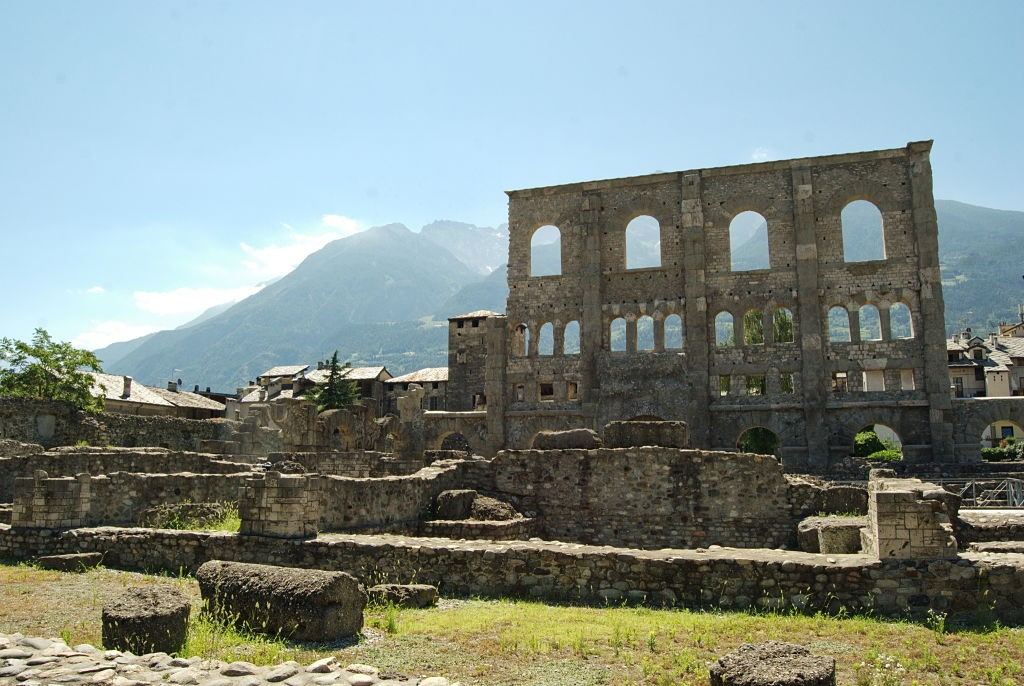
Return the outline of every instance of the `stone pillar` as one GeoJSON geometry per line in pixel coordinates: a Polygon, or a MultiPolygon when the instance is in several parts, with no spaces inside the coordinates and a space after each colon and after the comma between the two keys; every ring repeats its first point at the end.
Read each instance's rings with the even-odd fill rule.
{"type": "Polygon", "coordinates": [[[932,141],[909,143],[907,148],[910,164],[908,168],[915,235],[921,284],[919,296],[921,325],[914,333],[922,337],[924,356],[924,388],[930,407],[930,428],[933,456],[936,461],[947,462],[955,460],[951,422],[952,417],[945,335],[944,307],[938,250],[938,230],[932,190],[932,174],[929,157],[932,141]]]}
{"type": "Polygon", "coordinates": [[[829,398],[829,381],[824,358],[822,335],[823,324],[818,295],[819,283],[818,255],[813,196],[812,174],[808,168],[793,168],[792,176],[794,224],[796,239],[796,267],[798,290],[797,327],[801,352],[801,373],[807,454],[801,466],[813,471],[823,472],[827,469],[829,457],[828,434],[825,419],[825,406],[829,398]]]}
{"type": "Polygon", "coordinates": [[[956,558],[958,549],[951,522],[956,513],[949,510],[958,507],[959,496],[947,492],[939,486],[914,479],[895,478],[895,471],[875,468],[870,474],[868,488],[868,525],[865,529],[863,547],[865,552],[882,560],[893,559],[909,559],[956,558]]]}
{"type": "Polygon", "coordinates": [[[483,323],[487,328],[486,334],[485,391],[487,398],[487,445],[482,447],[481,453],[485,456],[493,456],[505,446],[505,415],[506,401],[511,390],[507,386],[506,377],[509,325],[506,316],[492,316],[483,323]]]}
{"type": "Polygon", "coordinates": [[[600,192],[587,192],[584,196],[584,206],[580,216],[585,232],[584,239],[585,243],[579,276],[582,300],[582,314],[580,336],[580,366],[581,382],[579,390],[581,404],[585,412],[591,416],[595,415],[600,396],[600,378],[597,372],[597,364],[603,348],[604,332],[602,305],[604,299],[601,266],[602,247],[599,226],[600,209],[602,205],[600,192]]]}
{"type": "MultiPolygon", "coordinates": [[[[711,446],[710,437],[711,414],[709,408],[711,402],[710,347],[714,342],[713,338],[709,340],[709,326],[706,297],[705,272],[704,220],[702,206],[702,184],[699,172],[682,175],[680,188],[681,192],[682,215],[680,228],[683,233],[683,284],[685,299],[685,307],[682,313],[684,321],[684,350],[687,358],[688,394],[685,403],[686,416],[688,420],[691,441],[694,446],[706,448],[711,446]]],[[[714,393],[717,398],[717,380],[714,393]]]]}
{"type": "Polygon", "coordinates": [[[91,505],[91,476],[85,473],[73,477],[51,478],[44,470],[36,470],[32,477],[15,478],[14,498],[11,528],[29,528],[58,530],[76,528],[88,525],[91,505]]]}
{"type": "Polygon", "coordinates": [[[422,458],[425,450],[425,431],[423,403],[424,389],[418,384],[411,384],[408,390],[396,398],[396,405],[399,415],[399,423],[395,446],[395,451],[401,458],[418,460],[422,458]]]}
{"type": "Polygon", "coordinates": [[[240,534],[246,535],[301,539],[316,537],[319,530],[320,516],[320,491],[321,479],[318,474],[286,475],[276,472],[268,472],[261,478],[246,479],[245,485],[241,488],[239,510],[241,521],[240,534]]]}

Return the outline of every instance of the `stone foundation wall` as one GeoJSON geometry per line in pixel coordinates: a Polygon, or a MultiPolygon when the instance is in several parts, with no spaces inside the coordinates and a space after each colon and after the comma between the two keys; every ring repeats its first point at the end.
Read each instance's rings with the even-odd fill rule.
{"type": "Polygon", "coordinates": [[[863,545],[864,551],[881,559],[927,559],[955,557],[958,547],[951,523],[957,513],[947,511],[945,500],[957,497],[938,486],[915,479],[898,479],[891,470],[873,470],[868,486],[868,513],[863,545]]]}
{"type": "Polygon", "coordinates": [[[357,451],[323,452],[300,452],[274,453],[268,456],[268,460],[274,464],[283,461],[291,461],[299,463],[309,472],[314,472],[327,476],[340,476],[356,478],[372,478],[399,475],[411,475],[431,462],[425,457],[420,459],[412,458],[404,458],[395,454],[361,450],[357,451]]]}
{"type": "Polygon", "coordinates": [[[0,556],[23,559],[45,554],[103,551],[105,564],[135,570],[192,572],[210,558],[352,572],[361,579],[437,584],[445,595],[531,598],[597,604],[626,601],[695,608],[764,609],[837,612],[869,612],[884,616],[925,619],[929,610],[950,613],[950,619],[998,620],[1008,625],[1024,624],[1024,560],[1015,555],[986,555],[966,553],[952,560],[873,560],[864,555],[828,556],[784,551],[722,549],[711,551],[681,550],[644,551],[540,542],[457,542],[434,539],[331,534],[303,542],[228,534],[116,528],[82,529],[56,534],[0,527],[0,556]]]}
{"type": "Polygon", "coordinates": [[[12,525],[24,528],[57,530],[81,527],[93,523],[90,518],[91,490],[90,478],[86,475],[75,478],[50,478],[46,472],[38,470],[31,477],[17,478],[15,490],[17,495],[12,507],[12,525]]]}
{"type": "Polygon", "coordinates": [[[796,525],[808,509],[826,510],[824,489],[808,483],[799,492],[800,498],[794,503],[794,494],[778,460],[769,456],[648,447],[644,448],[544,451],[503,451],[492,461],[493,484],[480,483],[479,490],[493,489],[517,500],[522,511],[538,518],[542,537],[555,540],[645,548],[697,548],[714,544],[739,547],[795,547],[796,525]]]}
{"type": "Polygon", "coordinates": [[[222,460],[206,454],[168,450],[159,448],[119,449],[82,448],[60,448],[25,456],[0,459],[0,502],[12,502],[14,478],[31,476],[36,470],[45,470],[51,477],[72,476],[85,473],[95,476],[123,472],[146,474],[162,474],[186,472],[212,474],[227,474],[251,471],[251,465],[243,462],[222,460]]]}
{"type": "Polygon", "coordinates": [[[241,520],[240,533],[246,535],[298,539],[315,537],[319,529],[321,509],[320,495],[321,479],[318,474],[302,475],[286,475],[276,472],[269,472],[256,478],[246,478],[240,495],[239,512],[241,520]]]}

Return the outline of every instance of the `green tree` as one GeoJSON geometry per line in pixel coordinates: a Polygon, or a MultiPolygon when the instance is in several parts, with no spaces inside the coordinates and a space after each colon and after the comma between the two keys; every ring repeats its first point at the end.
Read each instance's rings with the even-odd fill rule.
{"type": "Polygon", "coordinates": [[[323,386],[318,386],[311,390],[307,396],[316,403],[320,412],[333,409],[343,409],[356,403],[359,398],[359,390],[355,381],[346,378],[350,368],[349,363],[339,364],[337,350],[332,355],[330,363],[327,381],[323,386]]]}
{"type": "Polygon", "coordinates": [[[56,400],[68,402],[79,408],[92,412],[102,410],[102,398],[93,396],[91,391],[94,379],[87,371],[101,372],[101,362],[92,352],[74,347],[68,342],[54,342],[46,330],[37,327],[30,343],[6,338],[0,339],[0,396],[56,400]]]}

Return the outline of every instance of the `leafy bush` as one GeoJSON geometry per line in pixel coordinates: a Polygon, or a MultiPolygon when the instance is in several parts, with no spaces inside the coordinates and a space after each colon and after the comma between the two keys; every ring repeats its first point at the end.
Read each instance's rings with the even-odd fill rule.
{"type": "Polygon", "coordinates": [[[865,459],[886,462],[894,462],[902,460],[903,456],[901,451],[895,448],[886,448],[867,455],[865,459]]]}
{"type": "Polygon", "coordinates": [[[1024,461],[1024,442],[1013,442],[999,447],[985,448],[981,448],[981,456],[983,460],[990,461],[1024,461]]]}
{"type": "Polygon", "coordinates": [[[854,456],[859,457],[867,457],[875,453],[886,450],[888,448],[873,430],[867,430],[856,434],[854,440],[854,456]]]}

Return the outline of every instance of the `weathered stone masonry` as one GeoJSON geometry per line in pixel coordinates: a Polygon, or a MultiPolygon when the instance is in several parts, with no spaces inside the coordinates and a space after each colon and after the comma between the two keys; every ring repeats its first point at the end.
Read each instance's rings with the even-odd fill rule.
{"type": "MultiPolygon", "coordinates": [[[[854,433],[878,422],[898,431],[907,461],[954,461],[935,217],[928,141],[895,149],[605,180],[509,192],[509,294],[506,317],[491,317],[480,324],[489,337],[486,360],[467,359],[484,367],[488,416],[486,445],[473,446],[490,455],[503,447],[527,449],[540,429],[601,428],[609,421],[645,417],[688,421],[695,448],[734,450],[743,431],[761,425],[780,437],[780,454],[787,468],[826,472],[832,459],[849,456],[854,433]],[[885,260],[846,262],[843,253],[841,210],[859,198],[874,203],[883,219],[885,260]],[[760,213],[767,221],[771,268],[738,272],[730,270],[729,224],[736,215],[748,209],[760,213]],[[625,227],[640,214],[655,218],[660,226],[660,267],[626,269],[625,227]],[[547,224],[560,230],[561,273],[553,276],[531,276],[531,236],[547,224]],[[868,303],[879,308],[882,340],[860,340],[857,308],[868,303]],[[830,342],[826,316],[833,305],[848,310],[852,342],[830,342]],[[889,307],[900,302],[910,308],[914,337],[897,339],[889,328],[889,307]],[[794,341],[774,341],[772,318],[780,307],[793,313],[794,341]],[[763,316],[764,343],[744,344],[743,318],[752,309],[763,316]],[[664,348],[665,319],[680,315],[685,340],[680,351],[664,348]],[[732,314],[736,345],[721,347],[715,343],[715,316],[732,314]],[[637,351],[637,319],[653,317],[654,351],[637,351]],[[563,355],[564,330],[572,322],[580,323],[580,353],[563,355]],[[626,352],[611,351],[610,326],[619,317],[626,322],[626,352]],[[554,355],[539,355],[538,334],[544,324],[553,324],[554,355]],[[763,394],[736,392],[747,376],[765,379],[763,394]],[[863,390],[860,376],[866,372],[885,379],[885,390],[863,390]],[[832,388],[832,374],[847,372],[846,390],[832,388]],[[730,395],[720,395],[720,378],[730,378],[730,395]],[[784,389],[782,375],[793,380],[793,392],[784,389]]],[[[478,377],[460,369],[448,391],[461,398],[458,378],[478,377]]]]}

